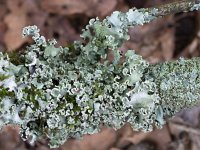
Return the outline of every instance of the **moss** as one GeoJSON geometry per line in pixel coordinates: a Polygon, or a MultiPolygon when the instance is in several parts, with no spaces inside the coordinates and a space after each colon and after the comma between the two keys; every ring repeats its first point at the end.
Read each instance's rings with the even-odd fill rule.
{"type": "Polygon", "coordinates": [[[34,108],[33,109],[35,110],[40,108],[39,102],[37,101],[36,96],[39,97],[43,96],[42,95],[42,90],[39,90],[33,87],[32,88],[28,89],[30,88],[26,88],[21,91],[27,94],[27,96],[26,100],[32,103],[33,105],[34,103],[34,108]]]}
{"type": "Polygon", "coordinates": [[[10,77],[10,76],[2,74],[0,74],[0,81],[2,81],[10,77]]]}
{"type": "Polygon", "coordinates": [[[21,52],[17,52],[13,51],[11,52],[7,52],[6,54],[8,55],[9,59],[10,62],[15,65],[19,65],[24,64],[25,60],[24,62],[24,59],[20,56],[24,54],[21,52]]]}
{"type": "Polygon", "coordinates": [[[3,97],[4,98],[7,96],[11,97],[15,97],[15,96],[14,92],[10,92],[5,88],[1,86],[0,87],[0,101],[3,97]]]}

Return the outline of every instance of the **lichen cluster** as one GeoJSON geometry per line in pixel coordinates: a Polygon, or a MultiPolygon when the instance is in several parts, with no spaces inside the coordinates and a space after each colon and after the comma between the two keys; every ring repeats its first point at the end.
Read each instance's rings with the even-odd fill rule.
{"type": "MultiPolygon", "coordinates": [[[[166,114],[166,110],[163,106],[167,105],[173,109],[178,110],[170,105],[170,100],[172,97],[166,98],[174,88],[179,89],[179,83],[184,84],[184,88],[188,87],[187,78],[191,77],[196,81],[199,74],[199,67],[187,73],[183,69],[179,77],[174,77],[180,73],[178,69],[175,73],[166,74],[168,70],[168,65],[163,65],[162,68],[152,69],[150,65],[132,50],[128,50],[125,54],[123,59],[118,48],[122,45],[124,41],[129,39],[128,30],[129,26],[141,25],[154,19],[158,9],[151,9],[151,11],[131,9],[126,13],[116,12],[102,21],[97,18],[91,19],[89,24],[83,32],[81,36],[86,42],[75,41],[73,45],[65,48],[56,46],[56,40],[47,40],[39,34],[39,29],[35,26],[28,26],[23,29],[23,36],[31,36],[35,43],[27,47],[27,50],[16,59],[12,59],[6,54],[0,53],[0,127],[6,124],[16,124],[20,126],[21,130],[21,135],[23,139],[29,139],[31,143],[44,136],[49,138],[51,147],[56,147],[65,142],[67,138],[74,137],[78,138],[85,134],[92,134],[98,132],[102,125],[110,126],[118,129],[126,122],[130,122],[135,130],[152,131],[152,124],[161,127],[164,123],[164,118],[166,114]],[[156,73],[157,69],[161,72],[158,76],[156,73]]],[[[193,97],[194,92],[199,92],[199,84],[194,83],[189,86],[191,93],[187,93],[187,96],[195,100],[200,98],[193,97]],[[198,91],[192,91],[193,85],[198,91]]],[[[177,99],[177,107],[181,102],[181,95],[177,99]]],[[[184,92],[181,88],[179,92],[184,92]]],[[[199,77],[197,82],[199,83],[199,77]]]]}
{"type": "Polygon", "coordinates": [[[159,93],[159,95],[161,99],[160,103],[163,109],[164,116],[173,116],[179,111],[184,108],[187,108],[195,105],[200,104],[200,62],[199,58],[194,58],[189,60],[182,58],[178,60],[173,62],[166,62],[152,67],[148,69],[149,73],[148,72],[145,78],[154,82],[158,85],[159,93]]]}
{"type": "Polygon", "coordinates": [[[190,11],[199,10],[200,8],[200,3],[196,3],[198,4],[194,4],[191,8],[190,11]]]}

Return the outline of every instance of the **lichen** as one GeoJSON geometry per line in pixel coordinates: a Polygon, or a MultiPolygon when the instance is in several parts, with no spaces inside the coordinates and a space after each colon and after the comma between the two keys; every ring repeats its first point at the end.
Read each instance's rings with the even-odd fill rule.
{"type": "MultiPolygon", "coordinates": [[[[125,56],[125,63],[119,62],[121,55],[118,60],[111,63],[106,58],[101,63],[99,55],[106,55],[106,50],[103,45],[104,52],[99,53],[99,50],[95,51],[87,48],[89,45],[76,45],[76,52],[80,48],[80,53],[75,57],[71,57],[72,53],[68,53],[69,49],[60,47],[58,48],[55,47],[56,41],[48,41],[45,45],[36,43],[29,46],[21,57],[25,61],[19,65],[13,65],[19,70],[11,73],[18,78],[11,78],[13,84],[9,84],[10,89],[14,92],[13,97],[5,97],[1,104],[5,103],[5,99],[10,99],[11,103],[11,107],[16,108],[6,114],[7,112],[2,111],[1,120],[7,123],[15,123],[21,125],[21,130],[22,138],[31,140],[32,138],[36,139],[45,134],[50,140],[52,147],[62,143],[69,137],[80,137],[84,134],[92,134],[98,132],[102,124],[113,127],[117,129],[121,127],[125,122],[131,122],[134,128],[144,130],[151,130],[151,125],[156,117],[151,113],[156,111],[159,101],[159,97],[154,83],[147,80],[142,82],[143,72],[149,65],[142,57],[134,53],[134,51],[128,50],[125,56]],[[149,94],[150,90],[155,90],[154,93],[149,94]],[[138,97],[142,92],[145,96],[138,97]]],[[[39,33],[37,28],[30,26],[24,29],[24,36],[28,35],[40,37],[39,33]],[[37,30],[32,32],[32,29],[37,30]]],[[[107,36],[102,33],[100,36],[107,36]]],[[[8,86],[3,87],[8,89],[8,86]]],[[[90,45],[93,46],[91,41],[90,45]]]]}
{"type": "Polygon", "coordinates": [[[196,4],[194,4],[190,10],[190,11],[199,10],[200,8],[200,3],[196,4]]]}
{"type": "Polygon", "coordinates": [[[141,25],[147,23],[156,18],[157,9],[151,9],[151,12],[146,9],[135,10],[134,8],[125,13],[116,11],[109,17],[101,21],[97,18],[91,20],[84,30],[81,36],[86,42],[82,43],[78,41],[74,42],[73,46],[67,47],[56,47],[56,40],[46,40],[39,32],[38,26],[29,26],[24,28],[22,33],[24,37],[31,36],[34,41],[18,59],[23,61],[13,61],[16,59],[9,59],[8,55],[0,53],[0,127],[9,123],[18,124],[20,127],[21,135],[24,140],[29,140],[32,144],[36,140],[45,136],[49,138],[51,147],[56,147],[64,143],[66,139],[72,137],[79,138],[84,134],[93,134],[100,130],[101,125],[110,126],[117,129],[124,125],[126,122],[130,122],[134,129],[145,131],[151,131],[153,125],[160,127],[165,123],[165,118],[167,115],[171,116],[184,107],[189,106],[193,106],[199,102],[199,87],[200,83],[199,72],[200,68],[199,61],[194,60],[182,60],[172,63],[165,63],[161,65],[152,66],[132,50],[128,50],[125,54],[123,63],[119,50],[125,40],[129,40],[128,28],[132,26],[141,25]],[[114,59],[109,59],[108,54],[114,55],[114,59]]]}
{"type": "Polygon", "coordinates": [[[163,107],[164,116],[172,116],[176,113],[182,109],[186,107],[190,107],[196,105],[200,103],[200,77],[199,79],[200,71],[200,65],[199,60],[198,58],[194,58],[190,60],[187,60],[183,58],[180,58],[179,60],[172,62],[167,62],[152,67],[152,71],[150,68],[147,78],[151,78],[158,86],[159,90],[159,96],[160,94],[162,109],[163,107]]]}

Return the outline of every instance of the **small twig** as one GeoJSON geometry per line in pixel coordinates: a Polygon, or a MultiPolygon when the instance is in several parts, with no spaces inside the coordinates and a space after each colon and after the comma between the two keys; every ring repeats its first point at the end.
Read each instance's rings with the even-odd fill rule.
{"type": "MultiPolygon", "coordinates": [[[[163,16],[176,13],[182,12],[186,12],[190,11],[191,7],[195,4],[196,4],[200,3],[200,0],[178,0],[180,1],[176,1],[171,3],[161,5],[157,7],[159,14],[158,12],[158,17],[161,16],[163,16]]],[[[155,6],[154,8],[156,8],[155,6]]],[[[152,9],[151,7],[150,9],[152,9]]]]}

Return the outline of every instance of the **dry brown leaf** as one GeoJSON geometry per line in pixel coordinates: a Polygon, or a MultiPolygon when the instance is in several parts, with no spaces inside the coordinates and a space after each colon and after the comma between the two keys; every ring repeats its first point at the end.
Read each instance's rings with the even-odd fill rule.
{"type": "Polygon", "coordinates": [[[19,130],[14,128],[13,127],[12,125],[8,125],[4,127],[0,132],[0,149],[3,150],[26,150],[25,145],[25,143],[23,143],[18,133],[19,133],[19,130]]]}
{"type": "Polygon", "coordinates": [[[12,1],[13,0],[8,0],[7,2],[7,6],[9,9],[10,13],[5,16],[4,21],[7,26],[8,29],[7,30],[4,37],[4,41],[6,45],[8,51],[17,49],[18,48],[24,43],[26,39],[23,39],[21,36],[21,32],[24,26],[26,26],[26,12],[23,8],[22,6],[23,2],[22,0],[18,0],[12,1]]]}
{"type": "MultiPolygon", "coordinates": [[[[95,6],[92,6],[89,8],[91,12],[91,15],[100,16],[98,17],[103,17],[107,15],[113,11],[115,11],[114,9],[117,4],[117,0],[96,0],[96,4],[93,5],[95,6]],[[95,7],[96,5],[96,9],[95,7]]],[[[90,15],[89,13],[88,15],[90,15]]]]}
{"type": "Polygon", "coordinates": [[[169,143],[171,140],[171,138],[166,124],[162,129],[157,129],[152,132],[148,135],[147,134],[146,140],[154,141],[157,145],[157,149],[161,150],[165,150],[165,148],[168,142],[169,143]]]}
{"type": "Polygon", "coordinates": [[[174,52],[175,45],[174,42],[175,41],[174,38],[175,38],[174,35],[174,28],[169,28],[171,29],[167,29],[164,34],[161,35],[159,39],[161,44],[161,47],[162,55],[164,59],[165,60],[167,61],[172,59],[174,52]]]}
{"type": "Polygon", "coordinates": [[[150,23],[143,26],[137,26],[133,28],[131,28],[129,32],[131,36],[131,40],[126,43],[128,48],[130,49],[134,49],[134,50],[152,63],[156,63],[164,60],[168,60],[172,58],[174,50],[174,28],[169,28],[168,25],[169,24],[173,23],[173,16],[168,16],[170,17],[158,19],[150,23]]]}
{"type": "Polygon", "coordinates": [[[123,127],[116,131],[117,133],[118,138],[117,139],[115,146],[115,147],[119,148],[123,148],[122,149],[130,144],[131,142],[127,140],[129,138],[134,135],[132,134],[134,133],[132,128],[131,125],[132,124],[126,123],[123,127]]]}
{"type": "Polygon", "coordinates": [[[196,34],[193,39],[181,52],[181,53],[178,54],[176,58],[185,57],[189,58],[192,57],[196,57],[200,56],[200,49],[199,51],[200,45],[200,12],[197,12],[197,29],[196,34]]]}
{"type": "Polygon", "coordinates": [[[74,43],[72,42],[81,38],[80,37],[79,34],[78,34],[70,23],[68,19],[62,17],[56,16],[54,17],[50,17],[46,18],[46,20],[42,29],[42,30],[45,34],[45,37],[50,38],[54,38],[58,41],[58,45],[65,45],[70,43],[74,43]],[[59,25],[58,23],[59,21],[59,25]]]}
{"type": "Polygon", "coordinates": [[[18,48],[27,40],[23,38],[22,38],[21,34],[22,28],[26,26],[26,17],[24,13],[23,12],[21,13],[11,13],[5,17],[5,20],[4,20],[7,25],[8,29],[6,33],[5,32],[4,41],[5,43],[8,51],[17,49],[18,48]]]}
{"type": "Polygon", "coordinates": [[[54,13],[62,15],[67,15],[67,16],[75,14],[79,14],[81,13],[86,14],[89,16],[94,16],[98,15],[103,16],[111,12],[115,6],[116,6],[117,2],[116,0],[108,0],[110,1],[104,0],[86,0],[88,1],[78,0],[73,1],[71,0],[58,0],[60,1],[54,0],[50,0],[52,1],[46,0],[44,0],[40,2],[42,8],[50,13],[54,13]]]}
{"type": "Polygon", "coordinates": [[[7,12],[7,7],[5,7],[6,3],[6,1],[4,0],[5,1],[1,1],[0,4],[0,11],[1,9],[0,14],[0,20],[2,20],[4,16],[7,12]]]}
{"type": "Polygon", "coordinates": [[[113,147],[108,150],[122,150],[114,147],[113,147]]]}
{"type": "Polygon", "coordinates": [[[127,137],[127,139],[126,140],[134,144],[138,144],[139,143],[143,140],[147,138],[146,137],[151,133],[149,132],[140,132],[134,131],[133,136],[131,137],[127,137]]]}
{"type": "Polygon", "coordinates": [[[83,136],[83,139],[79,140],[73,140],[65,141],[67,142],[63,145],[61,147],[62,150],[107,150],[112,147],[112,145],[116,142],[117,138],[117,134],[116,134],[115,130],[114,130],[110,128],[105,128],[105,129],[100,132],[101,133],[91,135],[87,135],[83,136]]]}
{"type": "Polygon", "coordinates": [[[23,27],[24,27],[28,24],[31,25],[35,24],[40,27],[44,24],[44,20],[46,16],[46,14],[41,12],[38,8],[35,1],[31,0],[25,0],[27,1],[19,0],[14,0],[16,1],[11,0],[7,0],[7,6],[9,10],[9,13],[5,16],[4,21],[7,26],[7,30],[4,37],[4,41],[8,51],[17,49],[28,40],[24,38],[22,38],[21,34],[23,27]]]}
{"type": "Polygon", "coordinates": [[[87,5],[88,1],[78,0],[73,1],[71,0],[50,0],[52,1],[46,0],[44,0],[39,3],[41,3],[41,7],[46,11],[51,12],[49,13],[54,13],[64,15],[71,15],[77,13],[82,13],[86,11],[87,11],[88,6],[87,5]]]}

